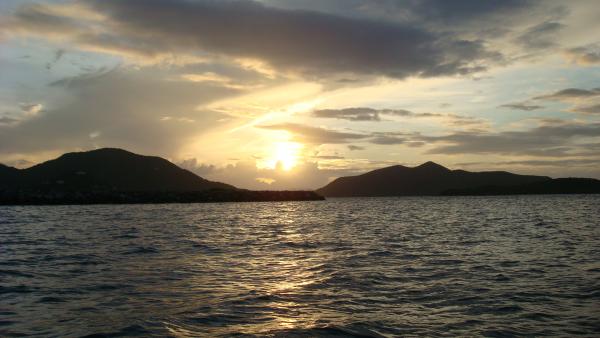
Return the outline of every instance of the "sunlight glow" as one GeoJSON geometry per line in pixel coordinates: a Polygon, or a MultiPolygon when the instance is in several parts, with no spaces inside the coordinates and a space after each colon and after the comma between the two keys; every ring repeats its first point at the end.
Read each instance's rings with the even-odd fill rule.
{"type": "Polygon", "coordinates": [[[257,167],[262,167],[272,169],[281,169],[285,171],[289,171],[295,167],[298,163],[300,157],[300,153],[303,146],[302,144],[295,142],[277,142],[274,144],[274,148],[270,156],[262,163],[257,163],[257,167]]]}

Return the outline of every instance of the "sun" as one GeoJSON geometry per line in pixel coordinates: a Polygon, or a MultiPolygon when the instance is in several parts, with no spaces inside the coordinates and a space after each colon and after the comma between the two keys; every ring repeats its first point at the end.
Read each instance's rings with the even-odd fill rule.
{"type": "Polygon", "coordinates": [[[266,162],[266,167],[273,169],[281,169],[285,171],[289,171],[297,166],[299,159],[301,150],[303,146],[299,143],[295,142],[275,142],[272,153],[266,162]]]}

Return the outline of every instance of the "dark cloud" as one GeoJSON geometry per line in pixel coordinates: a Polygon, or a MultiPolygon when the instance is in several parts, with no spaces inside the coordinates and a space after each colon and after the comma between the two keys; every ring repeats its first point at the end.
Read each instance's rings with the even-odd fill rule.
{"type": "MultiPolygon", "coordinates": [[[[514,11],[528,8],[538,1],[520,0],[489,0],[485,1],[475,0],[449,1],[445,0],[422,0],[418,1],[413,1],[413,7],[408,9],[422,19],[435,20],[442,23],[453,24],[460,24],[467,20],[479,19],[489,15],[507,14],[514,11]]],[[[397,5],[403,3],[396,1],[397,5]]]]}
{"type": "Polygon", "coordinates": [[[586,147],[572,142],[580,139],[600,137],[600,123],[590,123],[586,124],[563,122],[545,124],[526,131],[510,131],[494,133],[472,132],[460,132],[443,136],[416,136],[414,139],[436,145],[427,153],[436,154],[491,154],[545,156],[564,156],[586,150],[586,147]]]}
{"type": "Polygon", "coordinates": [[[62,58],[65,53],[65,50],[63,49],[58,49],[55,53],[53,59],[49,62],[46,64],[46,68],[49,70],[62,58]]]}
{"type": "Polygon", "coordinates": [[[352,121],[381,121],[378,111],[374,109],[370,108],[346,108],[344,109],[326,109],[316,110],[313,112],[313,116],[321,118],[331,118],[344,119],[352,121]]]}
{"type": "Polygon", "coordinates": [[[600,88],[595,88],[590,90],[574,88],[567,88],[554,93],[540,96],[534,97],[534,99],[539,100],[554,100],[559,101],[564,100],[584,98],[588,98],[596,96],[600,96],[600,88]]]}
{"type": "Polygon", "coordinates": [[[347,147],[350,151],[354,151],[363,150],[365,149],[365,147],[353,145],[348,145],[347,147]]]}
{"type": "Polygon", "coordinates": [[[372,132],[372,138],[368,141],[373,144],[384,145],[397,145],[406,143],[408,139],[407,134],[399,132],[372,132]]]}
{"type": "Polygon", "coordinates": [[[505,104],[498,107],[511,109],[516,110],[531,111],[543,108],[545,107],[539,105],[529,104],[525,102],[518,102],[520,103],[515,103],[505,104]]]}
{"type": "Polygon", "coordinates": [[[375,136],[369,141],[374,144],[385,145],[393,145],[402,144],[406,142],[406,139],[400,137],[394,136],[383,135],[379,136],[375,136]]]}
{"type": "MultiPolygon", "coordinates": [[[[358,12],[371,17],[408,22],[414,24],[424,24],[429,27],[442,30],[457,29],[483,22],[489,23],[485,28],[497,34],[502,30],[495,26],[490,28],[490,24],[500,20],[504,22],[519,13],[530,9],[540,2],[536,0],[489,0],[485,1],[471,0],[452,1],[442,0],[412,0],[406,1],[398,0],[330,0],[326,1],[310,2],[311,7],[344,15],[354,15],[358,12]]],[[[297,8],[299,1],[284,0],[288,7],[297,8]]],[[[306,5],[306,0],[301,3],[306,5]]],[[[281,0],[276,1],[281,4],[281,0]]]]}
{"type": "Polygon", "coordinates": [[[500,53],[486,50],[483,41],[457,39],[420,28],[416,25],[347,17],[305,10],[291,10],[269,7],[254,1],[226,0],[221,1],[145,0],[118,1],[114,0],[85,0],[81,2],[106,16],[106,22],[101,25],[91,25],[83,19],[59,16],[41,6],[23,6],[7,28],[43,35],[51,32],[65,36],[77,44],[95,49],[153,57],[166,53],[207,53],[239,58],[253,58],[264,60],[278,68],[294,70],[317,77],[334,73],[372,75],[384,75],[397,78],[412,76],[430,76],[464,74],[485,70],[488,64],[501,60],[500,53]]]}
{"type": "MultiPolygon", "coordinates": [[[[483,120],[469,116],[450,113],[433,113],[429,112],[423,113],[417,113],[402,109],[377,109],[365,107],[351,107],[353,108],[333,109],[327,109],[315,110],[312,115],[319,118],[330,118],[343,119],[351,121],[384,121],[381,116],[397,116],[415,118],[431,118],[438,119],[445,123],[456,126],[461,126],[483,124],[483,120]]],[[[377,144],[385,144],[385,142],[397,143],[401,140],[394,140],[384,137],[378,139],[377,144]]]]}
{"type": "Polygon", "coordinates": [[[427,143],[423,141],[408,141],[403,144],[409,147],[416,148],[421,147],[426,145],[427,143]]]}
{"type": "Polygon", "coordinates": [[[564,28],[564,25],[558,22],[553,22],[549,21],[533,26],[528,29],[516,39],[517,43],[529,49],[543,49],[555,46],[557,39],[557,35],[560,30],[564,28]]]}
{"type": "Polygon", "coordinates": [[[353,108],[335,109],[326,109],[316,110],[313,112],[313,116],[321,118],[329,118],[344,119],[352,121],[381,121],[381,115],[398,116],[410,116],[415,114],[407,110],[397,109],[398,110],[390,109],[377,109],[362,107],[351,107],[353,108]]]}
{"type": "Polygon", "coordinates": [[[373,144],[384,145],[399,145],[401,144],[408,147],[415,148],[420,147],[426,145],[426,142],[412,139],[414,135],[400,132],[374,132],[371,139],[368,141],[373,144]]]}
{"type": "Polygon", "coordinates": [[[0,28],[8,29],[12,31],[21,31],[44,32],[54,34],[60,33],[65,34],[70,34],[79,29],[85,29],[76,18],[72,18],[58,15],[47,6],[41,4],[29,3],[18,8],[11,20],[7,20],[0,24],[0,28]]]}

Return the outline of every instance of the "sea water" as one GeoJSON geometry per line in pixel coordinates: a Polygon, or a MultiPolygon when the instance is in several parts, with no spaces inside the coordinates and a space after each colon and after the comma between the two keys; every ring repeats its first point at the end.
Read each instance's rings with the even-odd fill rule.
{"type": "Polygon", "coordinates": [[[313,202],[0,207],[0,336],[76,337],[85,336],[159,336],[188,337],[238,336],[305,337],[486,336],[494,337],[558,335],[600,336],[600,195],[557,196],[348,198],[313,202]]]}

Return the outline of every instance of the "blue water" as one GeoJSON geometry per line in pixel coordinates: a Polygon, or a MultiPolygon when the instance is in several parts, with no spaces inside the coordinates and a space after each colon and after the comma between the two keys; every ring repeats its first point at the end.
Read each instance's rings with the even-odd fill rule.
{"type": "Polygon", "coordinates": [[[310,202],[149,205],[45,206],[0,207],[0,336],[78,337],[89,335],[116,337],[126,336],[351,337],[446,336],[600,336],[600,195],[590,196],[444,197],[336,199],[310,202]]]}

